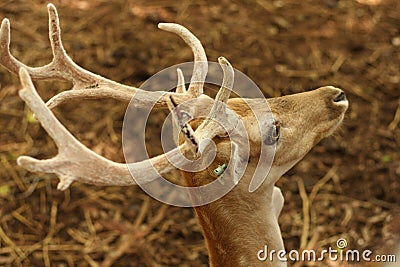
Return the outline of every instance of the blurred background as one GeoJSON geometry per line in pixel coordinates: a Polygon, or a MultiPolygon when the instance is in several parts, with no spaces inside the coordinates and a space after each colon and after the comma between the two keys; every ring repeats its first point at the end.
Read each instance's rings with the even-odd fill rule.
{"type": "MultiPolygon", "coordinates": [[[[225,56],[235,68],[245,73],[262,89],[267,98],[305,91],[325,85],[333,85],[344,89],[351,104],[342,128],[336,134],[317,145],[310,154],[278,182],[286,199],[280,219],[286,250],[306,248],[319,250],[330,246],[335,248],[337,239],[346,238],[349,249],[369,249],[377,253],[389,254],[400,232],[400,2],[396,0],[306,0],[208,1],[126,0],[108,1],[60,0],[54,2],[59,12],[64,46],[74,61],[81,66],[118,82],[138,86],[155,73],[172,65],[192,60],[192,51],[176,36],[157,29],[157,22],[177,22],[191,30],[203,43],[210,61],[215,61],[220,56],[225,56]]],[[[28,172],[16,165],[16,158],[23,154],[43,158],[54,156],[57,151],[54,144],[18,96],[20,84],[16,76],[0,66],[0,266],[207,266],[208,258],[202,235],[192,210],[167,206],[149,197],[137,187],[96,187],[75,183],[65,192],[57,191],[55,175],[28,172]]],[[[121,146],[121,127],[127,103],[104,99],[72,101],[54,109],[56,115],[78,139],[98,153],[115,161],[124,162],[121,146]]],[[[8,17],[11,21],[11,49],[14,56],[29,66],[41,66],[51,61],[51,50],[49,46],[46,1],[4,1],[0,2],[0,18],[8,17]]],[[[70,88],[71,84],[60,82],[36,82],[39,93],[45,101],[57,93],[70,88]]],[[[295,263],[294,266],[344,266],[343,263],[326,261],[318,263],[295,263]]],[[[152,146],[150,153],[158,154],[161,150],[152,146]]]]}

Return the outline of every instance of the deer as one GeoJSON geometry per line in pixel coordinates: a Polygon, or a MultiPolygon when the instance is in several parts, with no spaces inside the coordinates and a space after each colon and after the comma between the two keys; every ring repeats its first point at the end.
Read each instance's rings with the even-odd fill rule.
{"type": "MultiPolygon", "coordinates": [[[[49,35],[53,56],[51,63],[40,67],[29,67],[12,56],[10,50],[10,21],[6,18],[2,20],[0,32],[0,64],[13,73],[18,74],[22,87],[18,94],[32,111],[39,122],[54,141],[59,153],[51,159],[38,159],[21,155],[17,160],[17,164],[29,171],[57,174],[59,181],[56,189],[65,190],[75,181],[100,186],[127,186],[150,183],[155,180],[154,169],[160,176],[177,169],[178,164],[186,164],[186,160],[200,159],[214,146],[214,157],[204,169],[193,172],[182,170],[180,178],[188,188],[200,187],[216,181],[218,177],[215,172],[221,162],[234,162],[224,171],[230,174],[232,189],[220,198],[205,204],[193,205],[198,222],[202,229],[209,255],[210,266],[287,266],[286,261],[273,257],[260,262],[260,250],[267,246],[270,251],[284,251],[284,245],[278,221],[284,202],[283,193],[274,183],[305,156],[320,140],[331,135],[342,123],[349,103],[343,90],[332,86],[325,86],[309,91],[273,98],[229,98],[235,77],[233,68],[226,58],[220,57],[218,61],[223,71],[223,82],[214,100],[204,93],[204,82],[208,71],[206,54],[201,42],[185,27],[172,23],[159,23],[158,28],[177,34],[192,49],[194,56],[192,77],[187,89],[181,71],[177,69],[178,81],[175,91],[147,91],[118,83],[93,73],[77,65],[67,54],[62,43],[58,13],[54,4],[48,4],[49,26],[49,35]],[[163,154],[142,161],[130,163],[117,163],[103,157],[83,145],[60,123],[51,110],[65,102],[73,100],[111,98],[126,102],[139,95],[133,105],[140,108],[152,103],[156,109],[170,110],[179,134],[177,147],[163,154]],[[72,82],[72,88],[56,95],[45,103],[37,92],[32,80],[43,80],[58,79],[72,82]],[[274,147],[274,156],[270,170],[264,173],[257,172],[262,144],[274,147]],[[204,118],[187,119],[185,101],[196,100],[192,113],[204,106],[209,107],[209,114],[204,118]],[[242,151],[240,143],[232,146],[229,133],[248,136],[248,153],[242,151]],[[257,118],[251,107],[262,109],[267,102],[273,119],[257,118]],[[261,182],[253,182],[254,173],[261,182]]],[[[205,197],[213,193],[203,191],[205,197]]],[[[191,196],[193,202],[198,196],[191,196]]]]}

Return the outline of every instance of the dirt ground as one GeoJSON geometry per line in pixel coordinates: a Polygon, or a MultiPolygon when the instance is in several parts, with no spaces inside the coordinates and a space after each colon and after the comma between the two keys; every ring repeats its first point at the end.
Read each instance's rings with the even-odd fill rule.
{"type": "MultiPolygon", "coordinates": [[[[309,0],[205,1],[130,0],[106,1],[60,0],[54,2],[60,15],[63,41],[67,52],[80,66],[122,83],[138,86],[156,72],[172,65],[192,60],[191,51],[178,37],[156,29],[157,22],[177,22],[187,27],[202,41],[209,59],[215,61],[220,55],[228,58],[234,67],[246,74],[270,97],[300,92],[325,85],[339,86],[346,91],[350,106],[343,125],[337,134],[321,142],[304,160],[282,177],[278,183],[286,198],[280,221],[287,250],[303,248],[316,249],[336,247],[336,239],[346,238],[349,249],[369,249],[377,253],[389,253],[400,231],[400,2],[396,0],[309,0]]],[[[58,152],[54,144],[17,95],[21,85],[15,76],[0,66],[0,266],[207,266],[208,258],[201,232],[191,209],[167,206],[149,197],[138,188],[98,187],[75,183],[65,192],[56,191],[57,180],[54,175],[28,172],[16,165],[16,158],[21,155],[49,158],[58,152]]],[[[121,146],[121,127],[127,103],[104,99],[73,101],[55,109],[55,114],[79,140],[98,153],[115,161],[124,162],[121,146]]],[[[0,18],[8,17],[11,21],[11,51],[18,59],[31,66],[44,65],[52,59],[48,41],[46,1],[5,1],[0,2],[0,18]]],[[[70,87],[66,82],[36,82],[40,95],[45,100],[70,87]]],[[[326,261],[317,263],[296,263],[295,266],[344,266],[344,263],[326,261]]]]}

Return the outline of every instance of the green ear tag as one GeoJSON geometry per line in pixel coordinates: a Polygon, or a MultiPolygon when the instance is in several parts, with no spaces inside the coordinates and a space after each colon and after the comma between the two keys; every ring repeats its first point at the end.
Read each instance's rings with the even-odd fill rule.
{"type": "Polygon", "coordinates": [[[227,167],[228,166],[224,163],[225,164],[220,165],[213,171],[215,175],[219,176],[224,172],[227,167]]]}

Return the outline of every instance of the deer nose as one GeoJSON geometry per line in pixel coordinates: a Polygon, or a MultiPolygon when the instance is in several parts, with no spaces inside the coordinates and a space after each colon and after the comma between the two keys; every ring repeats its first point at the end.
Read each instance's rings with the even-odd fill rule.
{"type": "Polygon", "coordinates": [[[341,91],[337,94],[336,94],[333,100],[333,102],[338,103],[336,102],[346,101],[347,99],[345,93],[342,91],[341,91]]]}

